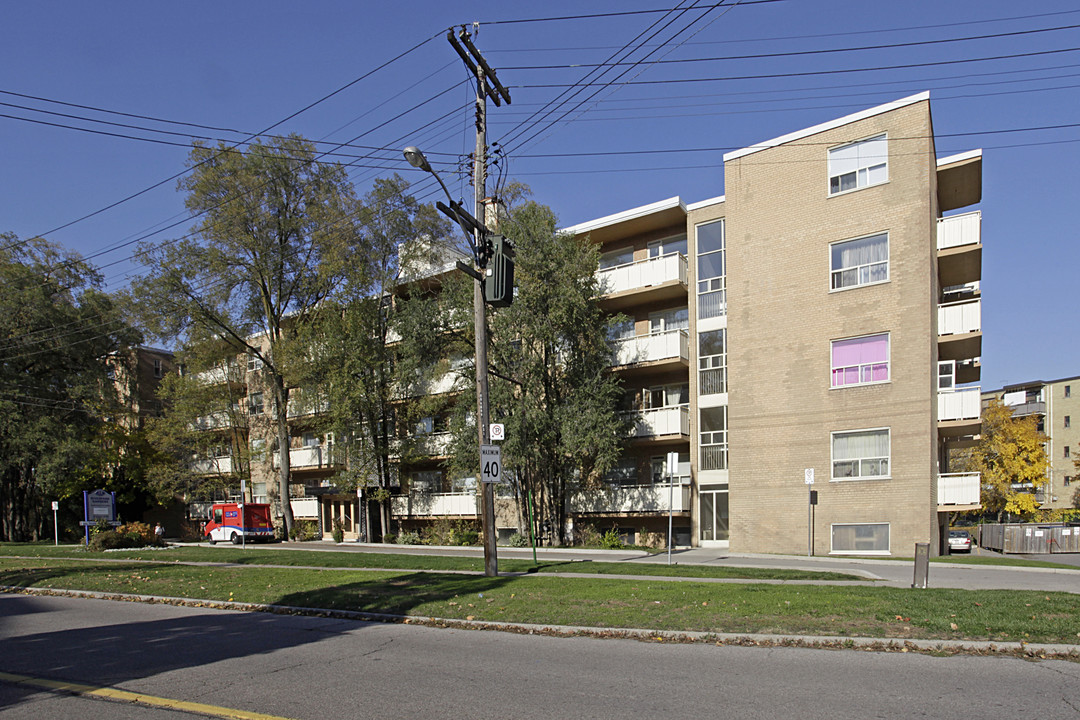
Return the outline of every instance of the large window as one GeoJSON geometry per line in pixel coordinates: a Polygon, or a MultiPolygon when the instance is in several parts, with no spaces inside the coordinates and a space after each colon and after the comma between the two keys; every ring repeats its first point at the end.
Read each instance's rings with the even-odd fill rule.
{"type": "Polygon", "coordinates": [[[851,524],[832,524],[831,553],[857,553],[888,554],[890,546],[890,523],[856,523],[851,524]]]}
{"type": "Polygon", "coordinates": [[[725,241],[724,230],[724,220],[698,225],[696,229],[697,250],[698,318],[703,319],[726,315],[725,241]]]}
{"type": "Polygon", "coordinates": [[[602,270],[622,265],[633,263],[633,247],[627,247],[618,249],[606,251],[601,254],[599,262],[599,269],[602,270]]]}
{"type": "Polygon", "coordinates": [[[701,452],[700,470],[720,470],[727,469],[728,450],[727,433],[727,406],[700,409],[700,433],[699,437],[701,452]]]}
{"type": "Polygon", "coordinates": [[[685,234],[649,242],[647,248],[649,258],[653,258],[675,253],[686,255],[688,246],[687,240],[687,236],[685,234]]]}
{"type": "Polygon", "coordinates": [[[688,308],[683,307],[650,314],[650,333],[655,334],[675,330],[684,330],[688,329],[688,308]]]}
{"type": "Polygon", "coordinates": [[[264,404],[263,393],[259,392],[250,394],[247,399],[248,413],[250,415],[261,415],[264,411],[264,404]]]}
{"type": "Polygon", "coordinates": [[[877,136],[828,150],[829,191],[830,195],[866,187],[886,182],[888,178],[888,151],[886,134],[882,134],[877,136]]]}
{"type": "Polygon", "coordinates": [[[689,404],[689,384],[673,384],[646,388],[643,392],[643,403],[644,409],[655,409],[685,405],[689,404]]]}
{"type": "Polygon", "coordinates": [[[727,392],[726,371],[726,329],[717,330],[699,333],[699,387],[698,391],[700,395],[723,393],[727,392]]]}
{"type": "Polygon", "coordinates": [[[831,266],[831,289],[836,290],[883,282],[889,280],[889,240],[887,232],[873,236],[834,243],[830,246],[831,266]]]}
{"type": "Polygon", "coordinates": [[[886,382],[889,380],[889,333],[831,341],[831,384],[833,388],[856,385],[886,382]]]}
{"type": "Polygon", "coordinates": [[[877,479],[890,477],[890,430],[886,428],[880,429],[832,433],[832,480],[877,479]]]}

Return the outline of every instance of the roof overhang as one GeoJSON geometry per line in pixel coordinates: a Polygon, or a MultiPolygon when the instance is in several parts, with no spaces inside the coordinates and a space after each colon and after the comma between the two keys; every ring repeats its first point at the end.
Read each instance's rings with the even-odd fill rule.
{"type": "Polygon", "coordinates": [[[675,225],[685,226],[687,209],[678,196],[561,229],[561,232],[576,235],[588,235],[592,241],[602,243],[618,238],[637,235],[675,225]]]}
{"type": "Polygon", "coordinates": [[[942,212],[970,206],[981,201],[982,185],[982,149],[978,149],[938,159],[937,166],[938,202],[942,212]]]}

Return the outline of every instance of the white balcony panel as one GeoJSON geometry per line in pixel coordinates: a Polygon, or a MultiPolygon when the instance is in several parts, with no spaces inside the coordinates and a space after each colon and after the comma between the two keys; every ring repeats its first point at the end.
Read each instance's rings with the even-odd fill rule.
{"type": "Polygon", "coordinates": [[[329,409],[329,401],[324,399],[318,400],[310,400],[303,398],[290,398],[287,407],[287,416],[291,418],[308,415],[326,413],[329,409]]]}
{"type": "Polygon", "coordinates": [[[220,412],[205,416],[198,417],[192,425],[194,429],[201,430],[210,430],[233,427],[232,418],[228,412],[220,412]]]}
{"type": "Polygon", "coordinates": [[[196,460],[191,463],[190,468],[193,472],[201,474],[228,474],[232,472],[232,458],[228,456],[213,458],[207,458],[196,460]]]}
{"type": "Polygon", "coordinates": [[[689,436],[689,410],[687,406],[670,407],[653,409],[628,413],[627,417],[632,421],[631,437],[643,437],[677,435],[689,436]]]}
{"type": "Polygon", "coordinates": [[[981,412],[981,392],[979,387],[975,387],[938,392],[938,421],[944,421],[967,420],[980,418],[981,412]]]}
{"type": "Polygon", "coordinates": [[[981,477],[979,473],[948,473],[938,475],[938,505],[980,505],[980,497],[981,477]]]}
{"type": "Polygon", "coordinates": [[[939,336],[981,332],[981,299],[938,305],[938,330],[939,336]]]}
{"type": "Polygon", "coordinates": [[[477,495],[473,491],[465,493],[411,493],[407,495],[395,496],[391,498],[392,513],[397,516],[477,516],[477,495]]]}
{"type": "Polygon", "coordinates": [[[676,280],[685,286],[687,282],[687,261],[684,255],[676,253],[647,259],[598,271],[597,275],[603,294],[611,294],[659,285],[676,280]]]}
{"type": "Polygon", "coordinates": [[[951,216],[939,219],[937,229],[937,246],[939,250],[966,245],[981,244],[981,212],[974,212],[951,216]]]}
{"type": "MultiPolygon", "coordinates": [[[[291,448],[289,455],[291,469],[303,469],[327,467],[333,464],[333,446],[308,446],[304,447],[291,448]]],[[[273,468],[280,467],[280,452],[275,452],[273,456],[273,468]]]]}
{"type": "Polygon", "coordinates": [[[419,436],[415,437],[417,451],[423,454],[431,456],[444,456],[449,454],[449,450],[453,439],[452,433],[446,432],[419,436]]]}
{"type": "Polygon", "coordinates": [[[620,340],[616,343],[616,358],[615,362],[616,366],[630,365],[635,363],[650,362],[677,358],[689,362],[689,345],[688,334],[686,330],[675,330],[654,334],[637,336],[620,340]]]}
{"type": "Polygon", "coordinates": [[[670,503],[672,512],[681,513],[691,511],[690,488],[688,484],[682,484],[677,480],[673,489],[670,483],[660,483],[628,486],[624,485],[613,485],[589,491],[578,491],[572,494],[568,500],[569,510],[574,513],[611,513],[668,512],[670,503]]]}
{"type": "Polygon", "coordinates": [[[319,502],[317,497],[305,497],[303,498],[294,498],[290,499],[290,504],[294,518],[310,519],[319,517],[319,502]]]}

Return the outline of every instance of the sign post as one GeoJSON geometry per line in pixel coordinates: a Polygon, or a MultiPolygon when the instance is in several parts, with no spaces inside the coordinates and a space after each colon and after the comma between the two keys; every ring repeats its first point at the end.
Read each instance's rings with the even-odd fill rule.
{"type": "Polygon", "coordinates": [[[84,490],[84,520],[80,523],[85,529],[85,539],[88,547],[89,543],[90,527],[95,525],[102,520],[115,527],[120,524],[116,519],[116,501],[115,492],[111,493],[101,489],[90,492],[84,490]]]}
{"type": "Polygon", "coordinates": [[[668,565],[671,565],[671,557],[673,542],[673,492],[675,477],[678,466],[678,452],[674,451],[667,454],[667,466],[669,482],[669,516],[668,539],[668,565]]]}
{"type": "Polygon", "coordinates": [[[804,471],[804,481],[808,488],[808,557],[813,556],[813,506],[816,501],[816,494],[813,490],[814,478],[814,468],[806,468],[804,471]]]}
{"type": "Polygon", "coordinates": [[[57,516],[59,504],[58,501],[52,501],[51,506],[52,510],[54,514],[54,545],[58,547],[58,523],[57,516]]]}

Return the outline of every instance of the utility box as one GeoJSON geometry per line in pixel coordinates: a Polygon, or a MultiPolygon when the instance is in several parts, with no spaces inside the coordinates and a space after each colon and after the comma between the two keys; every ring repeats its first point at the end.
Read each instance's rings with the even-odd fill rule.
{"type": "Polygon", "coordinates": [[[929,551],[930,547],[929,543],[916,543],[915,551],[914,574],[913,588],[919,588],[926,589],[928,585],[929,551]]]}

